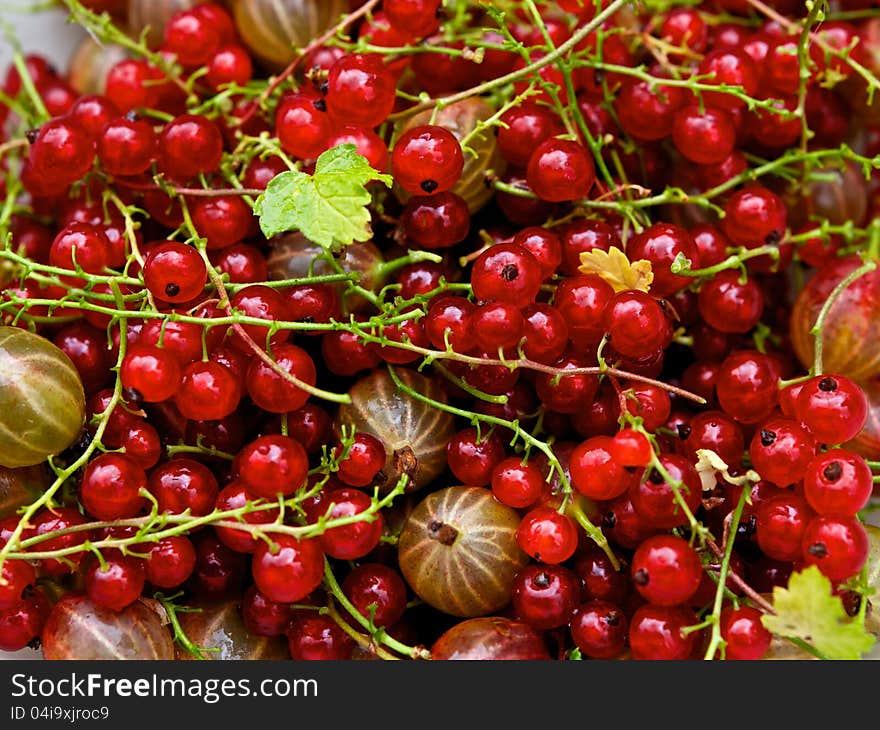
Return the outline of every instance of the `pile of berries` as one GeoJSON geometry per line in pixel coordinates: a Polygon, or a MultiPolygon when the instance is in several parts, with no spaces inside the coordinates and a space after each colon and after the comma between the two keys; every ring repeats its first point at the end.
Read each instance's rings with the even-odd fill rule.
{"type": "Polygon", "coordinates": [[[28,330],[70,359],[82,383],[82,428],[77,437],[25,464],[15,456],[24,440],[52,441],[53,413],[69,394],[49,377],[26,388],[0,373],[0,465],[16,488],[0,500],[0,649],[41,648],[48,658],[101,649],[76,642],[71,600],[89,604],[93,632],[123,625],[143,658],[164,658],[132,612],[148,604],[176,652],[210,655],[186,609],[232,601],[243,648],[265,636],[285,658],[758,659],[786,653],[827,658],[834,650],[774,631],[779,591],[797,597],[793,576],[813,575],[846,624],[863,626],[871,650],[877,534],[868,517],[880,468],[880,174],[880,8],[872,1],[706,0],[700,3],[569,0],[299,2],[312,36],[283,38],[283,64],[265,60],[279,30],[270,2],[154,2],[150,28],[133,27],[142,3],[63,1],[72,18],[104,41],[59,70],[38,53],[18,57],[4,77],[0,105],[3,203],[0,215],[0,329],[28,330]],[[363,185],[321,162],[340,149],[356,151],[376,175],[363,185]],[[43,419],[16,442],[15,396],[46,402],[43,419]],[[270,211],[276,186],[293,174],[300,187],[270,211]],[[267,217],[280,209],[294,223],[267,235],[267,217]],[[352,235],[350,227],[362,207],[368,212],[364,235],[352,235]]]}

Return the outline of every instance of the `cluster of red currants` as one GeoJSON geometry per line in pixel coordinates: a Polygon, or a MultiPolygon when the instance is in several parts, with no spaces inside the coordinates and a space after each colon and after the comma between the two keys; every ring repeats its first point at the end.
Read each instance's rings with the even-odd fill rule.
{"type": "MultiPolygon", "coordinates": [[[[431,644],[462,619],[434,607],[399,562],[395,544],[419,499],[451,483],[481,488],[516,516],[517,561],[500,615],[526,626],[550,657],[687,659],[722,648],[728,659],[762,659],[773,637],[762,621],[774,587],[784,587],[793,573],[815,565],[857,617],[871,540],[862,515],[873,494],[877,454],[858,445],[877,407],[868,397],[880,360],[866,349],[836,369],[803,362],[791,345],[792,292],[800,279],[827,264],[869,250],[869,222],[878,209],[877,174],[836,195],[861,196],[845,226],[818,219],[835,205],[787,184],[812,165],[866,163],[880,151],[880,125],[855,89],[876,52],[871,13],[840,2],[855,18],[818,21],[793,3],[725,0],[643,14],[621,2],[513,2],[496,30],[485,7],[455,18],[440,0],[385,0],[353,4],[352,15],[292,58],[288,69],[268,75],[226,4],[193,2],[169,16],[158,43],[110,65],[98,91],[78,91],[39,54],[26,57],[6,75],[0,112],[5,134],[39,118],[22,140],[10,139],[5,187],[16,199],[0,215],[14,277],[0,273],[0,321],[40,332],[72,361],[85,387],[86,421],[81,441],[54,459],[51,496],[26,515],[0,513],[0,649],[17,650],[38,639],[59,593],[82,594],[102,609],[121,614],[143,597],[181,591],[184,598],[234,596],[251,634],[285,639],[293,659],[350,658],[357,648],[387,641],[397,656],[431,644]],[[373,239],[328,252],[291,233],[264,237],[253,203],[282,172],[315,173],[317,157],[351,143],[378,174],[391,173],[393,189],[370,184],[373,239]],[[369,373],[410,371],[428,374],[441,395],[410,391],[393,435],[348,429],[332,410],[338,394],[369,373]],[[428,460],[416,450],[420,408],[456,417],[439,445],[443,466],[426,486],[379,494],[394,470],[411,479],[428,460]]],[[[435,577],[463,591],[495,591],[504,579],[480,573],[483,556],[463,554],[460,575],[435,577]]],[[[877,271],[867,271],[863,311],[880,317],[877,271]]],[[[76,4],[80,19],[113,36],[108,21],[76,4]]],[[[487,541],[503,530],[486,514],[487,541]]],[[[438,522],[432,541],[453,546],[438,522]]]]}

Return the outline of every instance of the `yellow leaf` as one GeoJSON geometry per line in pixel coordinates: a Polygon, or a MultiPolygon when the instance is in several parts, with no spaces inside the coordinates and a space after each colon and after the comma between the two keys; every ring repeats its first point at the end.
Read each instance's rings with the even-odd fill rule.
{"type": "Polygon", "coordinates": [[[625,253],[617,247],[611,247],[608,252],[598,249],[580,253],[581,264],[578,271],[585,274],[597,274],[614,288],[615,292],[633,289],[640,290],[645,292],[649,291],[653,278],[651,263],[646,260],[639,260],[635,262],[630,262],[625,253]]]}

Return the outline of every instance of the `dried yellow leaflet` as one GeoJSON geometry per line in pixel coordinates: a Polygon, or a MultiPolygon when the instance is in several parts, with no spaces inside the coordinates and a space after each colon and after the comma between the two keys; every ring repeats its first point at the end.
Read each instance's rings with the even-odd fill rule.
{"type": "Polygon", "coordinates": [[[653,279],[653,273],[651,263],[646,260],[639,260],[635,262],[630,262],[625,253],[617,247],[613,247],[606,251],[599,249],[581,253],[579,271],[584,274],[597,274],[614,288],[615,292],[633,289],[648,292],[653,279]]]}

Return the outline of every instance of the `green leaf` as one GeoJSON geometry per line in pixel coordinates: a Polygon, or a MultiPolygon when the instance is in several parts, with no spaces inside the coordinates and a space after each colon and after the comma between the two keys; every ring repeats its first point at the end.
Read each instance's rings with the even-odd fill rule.
{"type": "Polygon", "coordinates": [[[267,238],[287,231],[298,230],[310,240],[327,249],[370,239],[371,234],[369,205],[373,198],[365,186],[375,179],[390,187],[392,178],[373,169],[353,144],[344,144],[327,150],[318,157],[313,175],[294,170],[283,172],[271,180],[266,189],[255,202],[255,212],[259,217],[261,229],[267,238]]]}
{"type": "Polygon", "coordinates": [[[777,615],[764,615],[761,620],[766,629],[779,636],[798,638],[812,646],[827,659],[846,660],[857,660],[873,648],[876,639],[859,623],[848,616],[839,597],[833,595],[830,580],[814,565],[791,575],[787,588],[776,586],[773,591],[773,605],[777,615]]]}

